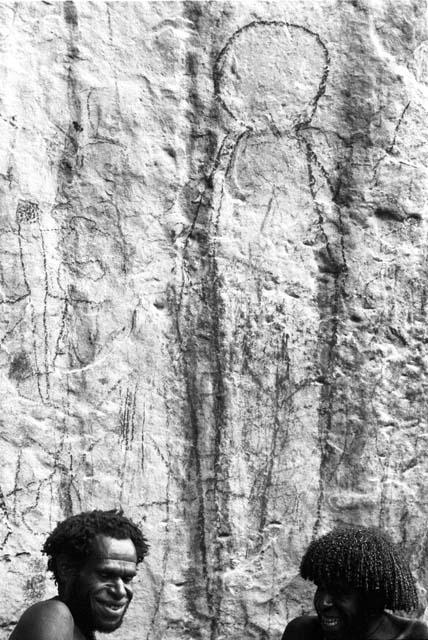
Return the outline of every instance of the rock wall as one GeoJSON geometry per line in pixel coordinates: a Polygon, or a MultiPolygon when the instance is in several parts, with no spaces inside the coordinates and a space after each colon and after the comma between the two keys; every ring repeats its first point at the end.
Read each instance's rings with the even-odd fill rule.
{"type": "Polygon", "coordinates": [[[339,522],[380,525],[406,545],[424,602],[427,573],[427,282],[428,41],[425,3],[420,0],[310,0],[271,2],[2,2],[0,9],[0,249],[1,541],[0,628],[5,639],[25,606],[55,592],[39,548],[57,521],[79,510],[120,506],[143,527],[153,547],[138,577],[134,602],[118,638],[156,640],[279,639],[287,619],[311,609],[312,586],[298,579],[299,558],[311,539],[339,522]]]}

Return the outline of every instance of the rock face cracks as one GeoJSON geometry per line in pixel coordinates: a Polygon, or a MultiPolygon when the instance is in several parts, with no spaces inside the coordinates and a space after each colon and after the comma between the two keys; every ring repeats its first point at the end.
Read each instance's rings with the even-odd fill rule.
{"type": "Polygon", "coordinates": [[[134,601],[119,637],[151,640],[279,639],[288,618],[311,609],[312,588],[297,577],[300,557],[310,540],[340,522],[382,526],[407,548],[420,586],[426,581],[427,382],[427,128],[428,41],[422,4],[413,0],[265,2],[67,2],[4,3],[0,9],[0,304],[0,366],[1,384],[0,559],[10,578],[1,584],[0,632],[5,639],[24,606],[55,593],[39,551],[45,536],[60,518],[83,509],[120,506],[145,528],[152,550],[140,572],[134,601]]]}

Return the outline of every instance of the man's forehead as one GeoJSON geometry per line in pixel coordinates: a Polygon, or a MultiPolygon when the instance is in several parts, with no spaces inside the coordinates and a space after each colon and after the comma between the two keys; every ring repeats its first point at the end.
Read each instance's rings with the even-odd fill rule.
{"type": "Polygon", "coordinates": [[[345,580],[339,578],[337,579],[333,579],[327,580],[317,581],[316,586],[324,590],[331,591],[337,593],[341,593],[348,594],[354,592],[358,592],[359,589],[351,585],[345,580]]]}
{"type": "Polygon", "coordinates": [[[118,559],[94,558],[90,563],[91,568],[97,571],[101,571],[114,574],[123,574],[135,576],[137,573],[137,566],[135,562],[126,561],[118,559]]]}
{"type": "Polygon", "coordinates": [[[103,563],[111,561],[118,561],[136,564],[137,560],[137,556],[134,544],[129,538],[119,539],[101,534],[99,534],[94,539],[92,546],[92,558],[97,561],[103,561],[103,563]]]}

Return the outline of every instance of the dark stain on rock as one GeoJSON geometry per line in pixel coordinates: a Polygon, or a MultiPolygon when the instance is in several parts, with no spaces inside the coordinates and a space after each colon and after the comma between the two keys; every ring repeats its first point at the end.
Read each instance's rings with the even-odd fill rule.
{"type": "Polygon", "coordinates": [[[74,168],[69,158],[63,158],[60,163],[60,168],[62,175],[67,183],[71,183],[73,181],[74,169],[74,168]]]}
{"type": "Polygon", "coordinates": [[[58,493],[59,503],[63,511],[65,517],[71,516],[73,512],[73,505],[71,493],[72,482],[70,474],[70,470],[63,466],[60,473],[60,481],[58,487],[58,493]]]}
{"type": "Polygon", "coordinates": [[[189,212],[189,227],[183,253],[183,271],[192,279],[198,273],[199,285],[184,288],[169,301],[171,310],[175,317],[187,398],[186,421],[188,425],[187,435],[190,445],[188,463],[188,483],[184,490],[186,504],[190,504],[187,496],[194,496],[189,509],[192,585],[187,581],[185,588],[187,608],[192,618],[192,637],[202,637],[208,632],[211,639],[217,638],[222,625],[223,584],[221,577],[231,540],[229,519],[228,461],[223,448],[227,429],[225,374],[226,368],[223,321],[224,312],[221,293],[222,283],[218,269],[215,245],[215,220],[220,212],[213,210],[213,183],[211,178],[219,158],[217,126],[213,106],[200,99],[205,88],[200,86],[200,69],[215,56],[220,47],[214,40],[223,36],[213,21],[213,15],[197,2],[185,3],[185,17],[192,25],[194,41],[190,40],[186,60],[188,84],[189,121],[192,127],[188,141],[187,154],[191,179],[181,195],[184,210],[189,212]],[[212,394],[208,404],[200,372],[208,369],[212,394]],[[201,38],[211,40],[205,59],[198,52],[201,38]]]}
{"type": "Polygon", "coordinates": [[[405,218],[403,213],[394,208],[385,206],[386,207],[379,207],[375,209],[374,215],[380,219],[384,221],[394,221],[403,222],[405,218]]]}
{"type": "Polygon", "coordinates": [[[73,0],[66,0],[64,3],[64,18],[67,24],[74,28],[78,27],[78,17],[77,10],[75,4],[73,0]]]}
{"type": "Polygon", "coordinates": [[[13,379],[20,382],[32,376],[33,373],[30,359],[27,353],[22,351],[16,354],[15,354],[11,362],[8,375],[10,379],[13,379]]]}

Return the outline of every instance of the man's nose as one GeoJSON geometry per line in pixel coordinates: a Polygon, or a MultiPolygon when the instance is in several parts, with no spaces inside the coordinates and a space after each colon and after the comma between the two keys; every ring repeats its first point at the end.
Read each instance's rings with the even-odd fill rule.
{"type": "Polygon", "coordinates": [[[326,609],[332,607],[334,603],[334,599],[332,595],[327,591],[324,591],[322,595],[321,602],[321,606],[326,609]]]}
{"type": "Polygon", "coordinates": [[[111,589],[117,599],[127,598],[127,591],[125,587],[125,585],[122,579],[121,578],[117,578],[111,585],[111,589]]]}

